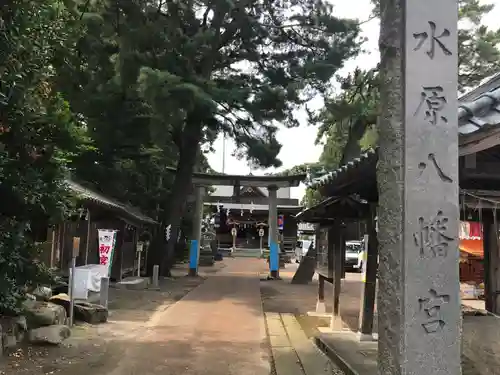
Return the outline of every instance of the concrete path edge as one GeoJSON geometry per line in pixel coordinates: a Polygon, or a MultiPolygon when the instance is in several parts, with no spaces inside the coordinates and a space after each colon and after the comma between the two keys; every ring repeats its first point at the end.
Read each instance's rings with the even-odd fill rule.
{"type": "Polygon", "coordinates": [[[319,336],[317,336],[314,340],[317,347],[329,358],[347,375],[361,375],[355,371],[352,367],[338,352],[319,336]]]}

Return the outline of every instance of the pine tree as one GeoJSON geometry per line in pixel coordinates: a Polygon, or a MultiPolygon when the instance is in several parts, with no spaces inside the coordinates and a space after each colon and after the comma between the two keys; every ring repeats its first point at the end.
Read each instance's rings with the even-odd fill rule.
{"type": "Polygon", "coordinates": [[[82,129],[69,109],[69,105],[54,88],[54,70],[51,64],[55,55],[68,49],[69,34],[66,24],[70,16],[60,8],[57,1],[8,0],[0,5],[0,194],[2,203],[0,210],[0,307],[0,315],[18,314],[27,288],[40,282],[50,280],[50,274],[39,258],[39,249],[35,243],[34,230],[36,224],[48,222],[52,218],[61,218],[65,209],[70,203],[66,193],[64,181],[69,164],[84,142],[82,129]]]}
{"type": "MultiPolygon", "coordinates": [[[[371,70],[363,71],[357,69],[345,78],[340,79],[341,93],[333,98],[326,98],[324,107],[319,114],[311,119],[319,124],[318,141],[324,138],[324,150],[319,161],[327,164],[331,169],[359,155],[361,149],[376,145],[377,139],[377,132],[376,125],[379,112],[379,94],[378,67],[371,70]],[[363,145],[359,144],[363,138],[363,145]]],[[[494,8],[494,4],[484,5],[478,0],[459,0],[459,87],[461,91],[476,86],[482,80],[500,70],[500,29],[492,30],[481,24],[481,20],[494,8]]],[[[374,13],[378,17],[378,1],[374,1],[375,6],[374,13]]]]}
{"type": "MultiPolygon", "coordinates": [[[[290,127],[298,125],[293,112],[302,105],[315,93],[325,91],[331,77],[343,64],[345,60],[356,55],[359,50],[359,28],[356,21],[338,19],[333,16],[332,7],[324,1],[249,1],[203,0],[164,1],[114,0],[84,16],[95,22],[97,29],[88,32],[100,32],[100,39],[109,41],[110,56],[104,61],[105,68],[98,68],[98,61],[87,60],[96,67],[95,71],[104,74],[105,83],[113,82],[120,87],[119,92],[127,97],[139,98],[146,111],[151,131],[173,141],[178,153],[175,178],[164,223],[172,225],[172,238],[177,238],[177,231],[191,183],[192,173],[201,152],[200,145],[213,142],[217,134],[222,132],[233,138],[250,162],[265,167],[278,166],[282,163],[276,158],[281,146],[276,140],[277,124],[290,127]]],[[[151,259],[162,264],[162,272],[167,273],[174,258],[172,240],[167,252],[159,248],[151,259]]],[[[124,122],[128,120],[123,112],[116,115],[124,122]]]]}

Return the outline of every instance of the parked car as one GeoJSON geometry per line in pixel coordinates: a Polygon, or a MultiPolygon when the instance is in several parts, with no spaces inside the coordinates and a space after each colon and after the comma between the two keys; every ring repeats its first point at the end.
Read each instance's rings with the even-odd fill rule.
{"type": "Polygon", "coordinates": [[[347,241],[345,249],[345,261],[344,265],[346,270],[356,271],[360,272],[362,271],[364,255],[364,245],[363,241],[347,241]]]}
{"type": "Polygon", "coordinates": [[[313,241],[309,240],[298,240],[297,243],[295,250],[295,259],[296,263],[300,263],[305,256],[306,256],[307,252],[313,245],[313,241]]]}

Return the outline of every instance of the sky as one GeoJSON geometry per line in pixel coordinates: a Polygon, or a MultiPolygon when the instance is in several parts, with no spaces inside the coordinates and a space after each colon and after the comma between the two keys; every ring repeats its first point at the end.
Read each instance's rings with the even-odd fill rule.
{"type": "MultiPolygon", "coordinates": [[[[225,174],[248,174],[261,175],[267,173],[273,173],[280,170],[287,169],[300,164],[318,161],[323,146],[314,144],[316,137],[317,129],[307,124],[307,115],[305,109],[296,112],[301,126],[292,129],[280,128],[277,135],[278,141],[283,145],[278,157],[284,163],[280,169],[250,170],[245,160],[238,160],[231,155],[235,148],[234,142],[226,138],[224,151],[222,135],[217,139],[214,145],[215,152],[207,155],[211,168],[222,173],[223,157],[225,153],[225,174]]],[[[362,36],[368,39],[362,47],[366,52],[347,62],[339,74],[345,75],[356,68],[367,69],[373,68],[379,60],[378,44],[379,26],[379,19],[374,19],[362,24],[362,36]]],[[[334,5],[335,15],[341,18],[350,18],[365,21],[371,17],[372,6],[370,0],[354,0],[357,6],[353,6],[353,1],[339,0],[330,0],[334,5]]],[[[484,25],[493,26],[500,17],[500,6],[497,6],[484,21],[484,25]]],[[[299,187],[292,188],[291,197],[301,199],[306,188],[302,183],[299,187]]],[[[322,100],[318,98],[308,103],[308,108],[315,110],[320,109],[322,105],[322,100]]]]}

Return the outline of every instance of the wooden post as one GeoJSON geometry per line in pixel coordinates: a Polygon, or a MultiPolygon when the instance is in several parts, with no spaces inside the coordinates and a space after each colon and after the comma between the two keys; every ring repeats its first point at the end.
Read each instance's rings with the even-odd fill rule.
{"type": "Polygon", "coordinates": [[[492,255],[491,238],[492,221],[489,216],[483,214],[482,220],[481,224],[483,228],[483,243],[484,265],[484,273],[485,295],[485,309],[490,312],[494,311],[493,310],[493,303],[495,291],[494,286],[492,283],[492,270],[494,275],[494,270],[492,267],[492,255]]]}
{"type": "Polygon", "coordinates": [[[332,241],[333,245],[333,308],[331,324],[332,331],[342,331],[342,321],[340,315],[340,304],[341,282],[343,264],[342,261],[342,252],[345,251],[345,245],[343,229],[340,223],[336,222],[328,232],[328,242],[332,241]]]}
{"type": "Polygon", "coordinates": [[[494,314],[500,314],[500,273],[499,266],[500,262],[498,234],[498,229],[496,224],[496,220],[492,220],[489,214],[488,216],[483,217],[483,237],[484,258],[485,264],[484,268],[485,276],[485,291],[486,299],[485,304],[486,310],[494,314]]]}
{"type": "Polygon", "coordinates": [[[325,292],[324,294],[325,288],[325,280],[324,276],[320,275],[319,274],[318,285],[318,292],[316,308],[316,313],[321,313],[321,314],[326,312],[325,297],[325,292]]]}
{"type": "Polygon", "coordinates": [[[51,247],[50,262],[50,266],[51,268],[54,267],[54,261],[56,245],[56,239],[57,237],[56,233],[58,233],[58,225],[54,225],[52,228],[51,239],[51,247]]]}
{"type": "Polygon", "coordinates": [[[70,275],[69,282],[69,297],[70,301],[69,316],[69,325],[71,328],[73,324],[74,308],[74,300],[75,278],[76,262],[76,258],[79,254],[80,248],[80,237],[73,237],[72,252],[71,263],[69,275],[70,275]]]}
{"type": "Polygon", "coordinates": [[[375,228],[375,211],[373,208],[372,213],[367,221],[367,226],[368,234],[364,239],[368,241],[367,246],[366,262],[365,260],[363,273],[364,283],[362,288],[360,314],[359,317],[359,335],[360,341],[370,341],[374,339],[372,334],[373,328],[374,313],[376,293],[378,259],[378,247],[377,234],[375,228]]]}
{"type": "Polygon", "coordinates": [[[91,210],[87,209],[87,218],[86,216],[87,222],[87,233],[86,240],[85,255],[84,264],[86,265],[88,264],[88,260],[89,250],[91,238],[91,218],[90,211],[91,210]]]}

